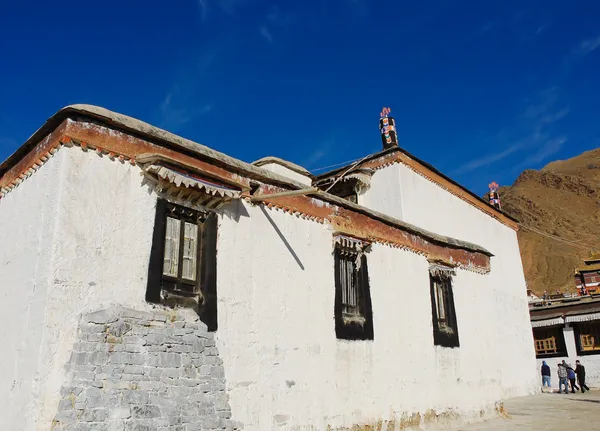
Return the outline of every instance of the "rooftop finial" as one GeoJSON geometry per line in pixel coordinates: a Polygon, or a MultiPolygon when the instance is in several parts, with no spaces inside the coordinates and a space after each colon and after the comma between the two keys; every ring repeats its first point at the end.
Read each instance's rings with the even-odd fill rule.
{"type": "Polygon", "coordinates": [[[488,185],[489,189],[489,202],[490,204],[498,209],[501,209],[501,204],[499,195],[497,191],[498,191],[499,185],[494,181],[488,185]]]}
{"type": "Polygon", "coordinates": [[[392,148],[398,145],[396,128],[395,125],[395,121],[393,117],[389,116],[391,109],[390,107],[383,107],[380,114],[380,118],[379,125],[384,149],[392,148]]]}

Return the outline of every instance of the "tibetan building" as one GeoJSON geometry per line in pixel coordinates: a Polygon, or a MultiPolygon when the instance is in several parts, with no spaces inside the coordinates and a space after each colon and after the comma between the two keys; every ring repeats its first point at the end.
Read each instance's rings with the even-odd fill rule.
{"type": "Polygon", "coordinates": [[[600,290],[600,253],[591,253],[589,258],[583,260],[585,265],[580,266],[575,269],[575,283],[579,293],[582,296],[598,293],[600,290]]]}
{"type": "Polygon", "coordinates": [[[493,414],[500,400],[540,390],[515,220],[398,145],[396,125],[388,110],[381,113],[379,134],[382,150],[341,168],[316,176],[302,167],[273,156],[249,164],[124,115],[89,105],[74,105],[57,112],[0,166],[0,268],[3,348],[0,357],[0,403],[4,429],[218,430],[318,430],[381,426],[389,430],[460,418],[469,420],[493,414]]]}

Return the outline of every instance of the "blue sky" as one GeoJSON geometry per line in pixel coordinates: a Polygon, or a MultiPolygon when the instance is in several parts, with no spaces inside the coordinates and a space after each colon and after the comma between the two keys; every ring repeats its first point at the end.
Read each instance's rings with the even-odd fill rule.
{"type": "Polygon", "coordinates": [[[381,149],[378,126],[380,108],[390,105],[402,146],[481,195],[492,180],[509,185],[523,169],[532,168],[600,146],[600,1],[388,1],[345,0],[295,1],[227,0],[120,1],[106,0],[102,2],[63,1],[53,2],[4,2],[0,7],[0,159],[4,160],[52,114],[66,104],[89,103],[130,115],[249,162],[267,155],[279,156],[314,170],[358,158],[381,149]]]}

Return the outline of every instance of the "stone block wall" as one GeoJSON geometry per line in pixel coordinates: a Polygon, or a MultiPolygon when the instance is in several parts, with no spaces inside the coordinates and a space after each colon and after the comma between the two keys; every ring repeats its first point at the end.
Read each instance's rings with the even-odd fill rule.
{"type": "Polygon", "coordinates": [[[53,431],[160,431],[229,430],[239,429],[240,425],[232,421],[222,361],[219,357],[213,335],[191,310],[182,309],[174,310],[157,308],[150,311],[140,311],[117,307],[104,310],[82,316],[78,331],[78,338],[67,366],[69,379],[61,388],[61,399],[52,426],[53,431]]]}

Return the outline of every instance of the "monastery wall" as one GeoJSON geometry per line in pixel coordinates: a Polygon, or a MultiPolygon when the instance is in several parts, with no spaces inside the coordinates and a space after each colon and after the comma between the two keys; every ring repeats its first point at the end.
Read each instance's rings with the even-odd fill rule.
{"type": "Polygon", "coordinates": [[[75,148],[63,147],[34,174],[0,200],[0,224],[3,228],[3,239],[0,243],[2,294],[2,325],[9,329],[1,332],[4,341],[0,364],[5,371],[0,376],[0,392],[3,417],[2,429],[21,430],[48,430],[60,399],[60,388],[66,378],[65,365],[69,360],[76,337],[78,320],[81,314],[117,304],[143,308],[153,227],[156,197],[143,185],[140,168],[75,148]]]}
{"type": "MultiPolygon", "coordinates": [[[[484,275],[458,269],[453,283],[460,347],[453,349],[434,346],[427,260],[424,256],[375,243],[367,255],[374,323],[374,341],[337,341],[334,322],[334,267],[332,231],[328,225],[305,220],[274,209],[237,202],[220,210],[217,251],[218,310],[219,328],[214,337],[224,369],[233,419],[249,430],[343,427],[388,421],[394,429],[408,424],[476,416],[492,411],[502,398],[534,392],[538,386],[522,269],[514,232],[462,201],[453,201],[444,190],[408,177],[401,181],[403,206],[396,215],[421,227],[480,244],[492,251],[491,273],[484,275]]],[[[80,316],[118,304],[134,310],[149,310],[144,302],[157,196],[144,184],[139,167],[75,148],[62,148],[37,172],[0,201],[0,223],[9,227],[0,246],[4,324],[16,330],[3,332],[6,353],[0,357],[7,375],[1,375],[4,429],[45,430],[67,405],[63,398],[73,378],[67,365],[80,365],[72,355],[82,341],[77,325],[91,323],[80,316]]]]}
{"type": "MultiPolygon", "coordinates": [[[[486,280],[479,288],[484,308],[487,301],[494,303],[496,319],[486,319],[483,313],[479,325],[487,325],[486,333],[493,334],[499,349],[496,369],[505,369],[501,364],[510,363],[513,371],[503,379],[506,387],[512,387],[515,393],[526,393],[533,388],[535,356],[533,345],[533,338],[530,328],[526,289],[516,232],[509,227],[497,221],[482,211],[401,163],[397,163],[375,172],[372,179],[372,185],[365,195],[359,197],[359,202],[376,210],[389,210],[393,207],[396,214],[402,214],[402,220],[433,232],[481,245],[494,255],[491,259],[491,271],[486,280]],[[382,179],[392,182],[393,186],[380,186],[382,179]]],[[[455,296],[466,292],[455,289],[455,296]]],[[[480,306],[473,303],[474,308],[480,306]]]]}
{"type": "MultiPolygon", "coordinates": [[[[371,185],[369,189],[364,192],[364,194],[358,196],[358,203],[366,207],[398,219],[404,221],[402,196],[399,192],[400,190],[400,179],[399,164],[393,164],[384,169],[377,170],[371,178],[371,185]]],[[[421,227],[418,223],[417,226],[421,227]]]]}
{"type": "Polygon", "coordinates": [[[79,324],[76,342],[66,368],[68,377],[61,388],[61,398],[52,425],[52,431],[86,430],[102,431],[123,430],[171,430],[175,431],[232,430],[240,425],[230,420],[231,415],[222,365],[214,340],[214,334],[209,332],[193,310],[185,309],[174,310],[161,307],[152,308],[148,304],[146,312],[116,306],[83,315],[79,324]]]}
{"type": "Polygon", "coordinates": [[[40,368],[44,362],[40,355],[45,332],[45,317],[47,297],[52,290],[53,276],[51,261],[61,183],[67,161],[64,153],[59,152],[47,161],[37,172],[0,200],[0,317],[2,353],[0,357],[0,410],[0,428],[9,430],[32,429],[39,393],[40,368]]]}
{"type": "Polygon", "coordinates": [[[276,163],[269,163],[259,166],[262,168],[271,172],[281,175],[285,177],[306,185],[307,187],[311,186],[312,182],[311,178],[294,171],[286,167],[276,163]]]}
{"type": "MultiPolygon", "coordinates": [[[[495,228],[501,245],[508,248],[509,256],[503,259],[504,248],[493,247],[500,256],[492,259],[492,273],[484,275],[458,269],[453,283],[460,344],[456,349],[434,346],[429,283],[428,263],[425,257],[406,251],[376,244],[367,256],[374,321],[374,341],[344,341],[336,339],[334,324],[334,266],[332,232],[329,226],[296,218],[277,210],[243,205],[233,217],[225,212],[219,227],[218,264],[219,326],[217,341],[225,366],[233,416],[250,430],[293,429],[311,425],[321,429],[387,421],[395,426],[460,417],[473,417],[493,410],[496,402],[511,396],[523,395],[537,391],[533,345],[524,291],[513,284],[524,285],[520,260],[511,259],[513,231],[495,228]],[[508,245],[501,240],[503,235],[509,235],[508,245]]],[[[468,213],[472,225],[483,221],[468,213]]],[[[423,189],[422,197],[435,191],[423,189]]]]}

